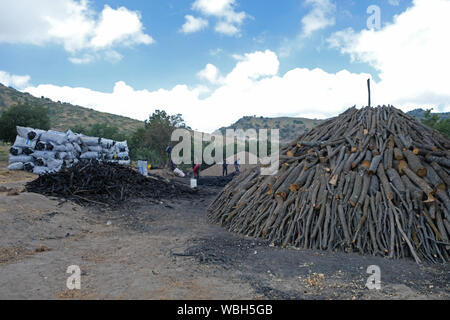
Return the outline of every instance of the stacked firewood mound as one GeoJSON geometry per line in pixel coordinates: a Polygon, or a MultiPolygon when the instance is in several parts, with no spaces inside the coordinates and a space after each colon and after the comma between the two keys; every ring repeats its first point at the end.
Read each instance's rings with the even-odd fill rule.
{"type": "Polygon", "coordinates": [[[209,208],[209,215],[212,220],[232,231],[250,236],[263,238],[282,247],[291,246],[308,249],[336,250],[396,258],[411,257],[418,263],[425,261],[436,263],[449,261],[450,247],[450,140],[392,106],[373,108],[351,109],[304,134],[281,150],[279,171],[273,176],[261,176],[259,167],[239,176],[226,186],[209,208]]]}
{"type": "Polygon", "coordinates": [[[8,170],[24,170],[38,174],[44,174],[50,172],[56,172],[60,170],[64,167],[70,167],[77,163],[82,159],[96,160],[110,162],[115,162],[121,164],[130,164],[129,152],[127,141],[119,142],[104,138],[90,137],[75,133],[69,130],[65,133],[52,130],[47,131],[36,129],[17,126],[17,136],[14,145],[10,148],[9,165],[8,170]]]}

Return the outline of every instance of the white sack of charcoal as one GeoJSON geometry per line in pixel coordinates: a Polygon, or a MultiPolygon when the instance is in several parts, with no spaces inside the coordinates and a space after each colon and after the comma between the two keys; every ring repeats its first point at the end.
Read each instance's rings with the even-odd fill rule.
{"type": "Polygon", "coordinates": [[[49,143],[49,142],[53,144],[54,145],[64,145],[67,141],[68,143],[68,138],[65,133],[60,132],[52,130],[48,130],[48,131],[42,133],[40,137],[40,141],[43,141],[49,143]]]}
{"type": "Polygon", "coordinates": [[[52,142],[48,142],[47,145],[48,146],[52,146],[51,149],[52,151],[59,152],[66,152],[67,150],[67,148],[65,144],[61,144],[59,145],[52,142]]]}
{"type": "Polygon", "coordinates": [[[31,155],[36,159],[41,158],[46,160],[49,159],[55,159],[56,155],[56,152],[52,151],[44,151],[37,150],[31,155]]]}
{"type": "Polygon", "coordinates": [[[81,138],[81,144],[85,146],[96,146],[100,145],[101,138],[95,137],[90,137],[82,135],[81,134],[80,140],[81,138]]]}
{"type": "Polygon", "coordinates": [[[14,162],[16,163],[12,163],[8,166],[8,170],[23,170],[24,168],[24,163],[20,162],[14,162]]]}
{"type": "Polygon", "coordinates": [[[88,146],[88,151],[93,152],[102,153],[103,151],[102,147],[99,145],[95,145],[97,146],[88,146]]]}
{"type": "Polygon", "coordinates": [[[45,174],[50,172],[49,168],[45,166],[38,166],[36,165],[33,169],[33,173],[39,175],[45,174]]]}
{"type": "Polygon", "coordinates": [[[80,159],[89,160],[99,159],[100,156],[98,152],[91,152],[87,151],[89,152],[82,153],[80,157],[80,159]]]}
{"type": "Polygon", "coordinates": [[[33,162],[26,162],[28,163],[24,163],[23,166],[24,166],[23,169],[28,172],[33,172],[35,166],[33,162]]]}
{"type": "Polygon", "coordinates": [[[20,147],[12,146],[9,151],[10,151],[10,154],[14,156],[22,155],[32,155],[34,152],[34,150],[28,147],[20,147]]]}
{"type": "Polygon", "coordinates": [[[9,151],[10,151],[10,154],[16,156],[21,155],[22,153],[22,148],[20,147],[16,147],[12,146],[9,151]]]}
{"type": "Polygon", "coordinates": [[[68,155],[68,153],[66,152],[57,152],[56,157],[56,159],[61,160],[66,160],[66,158],[68,155]]]}
{"type": "Polygon", "coordinates": [[[47,162],[47,166],[50,172],[56,172],[60,170],[64,162],[63,160],[55,159],[48,159],[47,162]]]}
{"type": "Polygon", "coordinates": [[[31,140],[39,140],[41,134],[45,132],[44,130],[35,129],[27,127],[16,126],[17,134],[23,138],[31,140]]]}
{"type": "Polygon", "coordinates": [[[127,141],[122,141],[124,142],[116,142],[115,147],[117,153],[121,153],[125,152],[128,153],[129,151],[127,141]]]}
{"type": "Polygon", "coordinates": [[[70,130],[69,129],[66,133],[66,135],[70,143],[79,144],[81,144],[82,143],[81,136],[80,134],[75,133],[70,130]]]}
{"type": "Polygon", "coordinates": [[[9,163],[11,164],[20,162],[19,163],[33,162],[32,161],[34,160],[32,156],[22,154],[17,156],[11,155],[9,157],[9,163]]]}
{"type": "Polygon", "coordinates": [[[27,138],[22,137],[18,135],[13,145],[15,147],[26,148],[35,149],[35,148],[37,141],[35,140],[31,140],[27,138]]]}
{"type": "Polygon", "coordinates": [[[82,150],[80,145],[76,143],[72,143],[73,148],[76,153],[81,154],[82,150]]]}
{"type": "Polygon", "coordinates": [[[114,140],[103,138],[101,138],[100,145],[101,145],[103,149],[109,150],[113,148],[116,142],[114,140]]]}

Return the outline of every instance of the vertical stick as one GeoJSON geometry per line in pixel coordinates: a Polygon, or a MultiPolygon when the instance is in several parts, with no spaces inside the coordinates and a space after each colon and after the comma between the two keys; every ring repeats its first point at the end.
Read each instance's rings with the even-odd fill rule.
{"type": "Polygon", "coordinates": [[[367,80],[368,90],[368,106],[371,107],[371,94],[370,83],[370,79],[367,80]]]}

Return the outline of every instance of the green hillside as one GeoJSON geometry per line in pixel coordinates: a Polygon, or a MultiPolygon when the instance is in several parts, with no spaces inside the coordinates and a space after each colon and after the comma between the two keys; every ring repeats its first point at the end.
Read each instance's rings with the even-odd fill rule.
{"type": "Polygon", "coordinates": [[[324,121],[324,120],[301,118],[286,117],[272,118],[268,118],[251,116],[247,116],[240,119],[235,123],[228,127],[222,127],[215,132],[225,134],[226,129],[241,129],[246,130],[252,128],[257,129],[280,129],[280,139],[282,143],[291,141],[303,133],[310,130],[324,121]]]}
{"type": "Polygon", "coordinates": [[[76,106],[67,103],[55,102],[45,97],[37,98],[27,93],[21,92],[9,87],[0,84],[0,113],[4,110],[15,104],[26,103],[32,105],[43,105],[48,107],[51,124],[52,129],[64,131],[77,125],[88,127],[94,124],[103,123],[119,128],[124,133],[129,133],[134,132],[137,128],[145,126],[143,122],[129,118],[111,114],[96,111],[92,109],[76,106]]]}

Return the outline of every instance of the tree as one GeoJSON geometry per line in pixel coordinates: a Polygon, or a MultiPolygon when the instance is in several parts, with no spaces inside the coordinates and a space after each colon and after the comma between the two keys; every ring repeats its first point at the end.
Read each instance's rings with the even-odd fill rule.
{"type": "Polygon", "coordinates": [[[2,113],[0,117],[0,140],[6,142],[13,143],[17,134],[16,126],[22,126],[45,130],[50,129],[50,120],[47,107],[41,106],[34,106],[27,104],[20,104],[11,107],[2,113]]]}
{"type": "Polygon", "coordinates": [[[422,119],[422,123],[432,128],[437,130],[443,134],[449,137],[450,137],[450,120],[449,118],[445,119],[441,119],[439,115],[440,114],[433,114],[431,113],[431,109],[429,109],[425,111],[424,119],[422,119]]]}
{"type": "Polygon", "coordinates": [[[185,123],[181,115],[180,114],[172,115],[167,114],[164,110],[156,110],[145,122],[145,127],[137,130],[130,139],[130,155],[132,159],[145,159],[154,165],[161,166],[167,163],[166,149],[168,145],[174,146],[171,141],[171,136],[173,131],[178,128],[183,128],[190,129],[185,123]]]}

